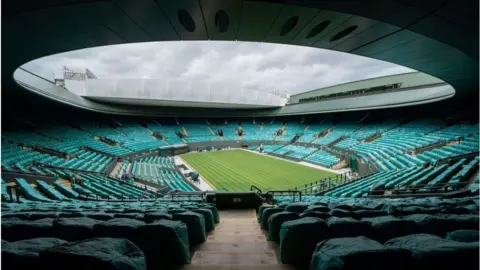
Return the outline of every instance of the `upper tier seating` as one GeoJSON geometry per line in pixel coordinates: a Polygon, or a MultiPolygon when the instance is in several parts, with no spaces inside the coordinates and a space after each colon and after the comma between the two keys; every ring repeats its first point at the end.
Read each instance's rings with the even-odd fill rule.
{"type": "Polygon", "coordinates": [[[242,122],[242,129],[244,133],[243,138],[243,140],[247,141],[249,140],[251,141],[264,140],[264,136],[265,134],[268,138],[272,138],[273,137],[263,132],[263,128],[261,131],[261,125],[258,123],[255,124],[251,122],[244,122],[246,121],[242,122]]]}
{"type": "Polygon", "coordinates": [[[193,123],[188,122],[186,123],[182,123],[182,126],[187,130],[188,134],[186,138],[187,142],[192,142],[213,141],[218,141],[220,138],[217,136],[212,134],[212,132],[208,129],[208,125],[205,123],[198,123],[193,122],[193,123]]]}
{"type": "Polygon", "coordinates": [[[226,124],[220,124],[215,126],[214,131],[222,130],[223,132],[223,136],[224,140],[233,140],[237,141],[238,139],[239,138],[237,133],[238,129],[238,122],[231,121],[226,124]]]}
{"type": "Polygon", "coordinates": [[[325,136],[319,138],[312,143],[318,144],[327,145],[339,139],[344,136],[349,136],[352,134],[361,127],[361,125],[356,123],[340,123],[342,124],[338,124],[334,125],[332,131],[325,136]]]}
{"type": "Polygon", "coordinates": [[[316,136],[321,132],[323,132],[327,130],[333,126],[332,122],[328,120],[326,120],[320,123],[313,123],[309,125],[307,129],[303,132],[304,134],[299,138],[298,142],[304,142],[309,143],[316,139],[316,136]]]}
{"type": "Polygon", "coordinates": [[[360,141],[364,140],[376,134],[381,134],[397,126],[401,123],[402,119],[398,119],[396,120],[390,120],[377,124],[369,124],[358,130],[354,132],[350,137],[354,139],[360,141]]]}

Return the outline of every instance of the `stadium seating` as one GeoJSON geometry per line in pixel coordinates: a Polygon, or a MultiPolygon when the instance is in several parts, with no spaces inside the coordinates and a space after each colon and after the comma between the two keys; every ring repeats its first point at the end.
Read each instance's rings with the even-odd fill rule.
{"type": "Polygon", "coordinates": [[[330,168],[341,161],[340,160],[339,158],[325,151],[321,150],[305,158],[305,160],[314,163],[330,168]]]}
{"type": "MultiPolygon", "coordinates": [[[[392,118],[386,121],[369,121],[366,125],[359,122],[357,117],[333,120],[328,117],[321,122],[305,124],[292,120],[286,121],[267,119],[257,120],[249,119],[221,120],[214,124],[204,120],[157,120],[137,118],[119,118],[113,122],[107,117],[93,121],[83,120],[75,126],[58,123],[40,123],[32,130],[13,129],[2,132],[2,170],[13,173],[37,175],[68,179],[66,169],[76,174],[99,175],[115,167],[109,176],[124,181],[123,175],[131,172],[137,178],[166,186],[171,190],[193,191],[193,189],[176,170],[171,158],[147,157],[136,152],[156,149],[170,144],[215,141],[222,139],[211,132],[224,131],[223,140],[238,140],[237,130],[243,129],[242,140],[264,141],[263,152],[313,163],[330,168],[342,161],[339,157],[354,154],[363,163],[367,163],[373,172],[379,170],[378,179],[373,176],[365,181],[368,185],[353,186],[355,192],[337,192],[335,196],[361,197],[368,193],[373,184],[377,190],[398,191],[453,189],[466,186],[465,180],[478,170],[472,158],[479,149],[478,123],[470,124],[465,122],[449,125],[440,118],[420,118],[407,121],[401,118],[392,118]],[[302,145],[290,144],[289,140],[296,134],[304,134],[297,140],[308,144],[302,145]],[[460,164],[444,164],[451,159],[459,163],[457,156],[469,156],[460,164]],[[380,178],[391,171],[396,177],[380,178]],[[269,145],[273,140],[282,141],[282,144],[269,145]],[[122,163],[116,164],[116,158],[122,159],[122,163]],[[283,129],[284,135],[276,136],[283,129]],[[128,159],[122,158],[130,154],[128,159]]],[[[76,193],[58,190],[66,199],[74,199],[80,195],[116,199],[123,193],[102,189],[97,182],[85,184],[73,184],[70,190],[76,193]]],[[[48,199],[65,200],[40,181],[36,190],[48,199]]],[[[251,151],[259,148],[248,146],[251,151]]],[[[132,178],[126,182],[135,183],[132,178]]]]}
{"type": "Polygon", "coordinates": [[[273,206],[261,206],[258,212],[258,219],[263,228],[268,230],[272,240],[280,242],[280,259],[283,263],[298,265],[311,265],[312,269],[327,269],[339,267],[344,270],[344,262],[353,263],[352,259],[346,259],[347,254],[357,262],[346,269],[371,268],[372,259],[398,264],[392,267],[396,269],[413,268],[418,269],[419,265],[434,265],[441,269],[451,269],[455,263],[454,256],[463,250],[465,260],[472,264],[469,269],[478,269],[478,237],[470,244],[450,240],[458,230],[470,230],[478,236],[479,217],[478,210],[462,215],[457,214],[468,208],[476,209],[478,196],[452,199],[432,198],[407,199],[365,199],[339,198],[320,196],[304,196],[302,202],[291,203],[287,201],[273,206]],[[407,244],[401,247],[425,254],[417,255],[405,250],[392,249],[399,242],[407,244]],[[421,239],[416,246],[407,246],[417,240],[421,239]],[[446,258],[442,260],[442,256],[453,256],[446,258]],[[446,268],[442,264],[449,263],[446,268]],[[359,250],[352,250],[353,246],[359,250]]]}
{"type": "Polygon", "coordinates": [[[154,269],[174,268],[177,266],[190,263],[190,248],[205,241],[207,231],[220,221],[216,208],[209,204],[193,202],[148,202],[126,203],[76,201],[51,203],[28,202],[21,204],[2,204],[2,267],[10,269],[25,269],[32,266],[47,268],[54,261],[63,267],[78,260],[81,265],[93,269],[118,269],[119,265],[133,269],[154,269]],[[128,241],[117,245],[111,245],[117,241],[128,241]],[[89,258],[80,262],[79,257],[89,258]]]}
{"type": "Polygon", "coordinates": [[[317,135],[322,132],[324,132],[333,126],[332,122],[327,120],[320,123],[313,123],[309,125],[308,126],[304,131],[302,136],[299,138],[298,142],[310,143],[311,142],[316,139],[317,135]]]}
{"type": "Polygon", "coordinates": [[[166,186],[171,190],[175,190],[194,191],[193,187],[186,183],[182,177],[179,172],[174,169],[173,160],[170,158],[151,157],[149,158],[145,158],[138,161],[134,161],[132,167],[132,173],[136,176],[142,179],[158,184],[166,186]]]}
{"type": "Polygon", "coordinates": [[[317,144],[328,145],[342,138],[343,137],[349,136],[352,134],[361,127],[361,125],[356,123],[343,123],[341,124],[337,124],[333,126],[332,131],[323,137],[321,137],[314,141],[313,143],[317,144]]]}
{"type": "Polygon", "coordinates": [[[284,146],[280,145],[264,145],[263,147],[263,151],[266,153],[274,152],[284,146]]]}

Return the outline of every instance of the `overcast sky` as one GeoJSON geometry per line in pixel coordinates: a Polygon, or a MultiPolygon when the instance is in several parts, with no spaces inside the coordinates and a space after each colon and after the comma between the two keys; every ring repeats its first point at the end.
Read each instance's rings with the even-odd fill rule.
{"type": "Polygon", "coordinates": [[[57,77],[61,77],[62,65],[74,69],[82,69],[89,68],[98,78],[141,78],[174,79],[204,82],[231,82],[241,84],[247,88],[263,91],[278,90],[292,94],[352,81],[414,71],[412,69],[385,62],[340,52],[297,46],[262,43],[203,41],[182,41],[178,42],[162,42],[142,43],[101,47],[70,52],[42,58],[26,64],[25,68],[47,78],[52,79],[54,72],[57,77]]]}

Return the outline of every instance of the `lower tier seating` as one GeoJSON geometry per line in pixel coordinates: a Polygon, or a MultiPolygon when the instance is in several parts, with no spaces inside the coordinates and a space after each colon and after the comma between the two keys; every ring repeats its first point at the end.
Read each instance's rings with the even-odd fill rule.
{"type": "Polygon", "coordinates": [[[478,269],[479,244],[478,239],[479,231],[478,194],[472,197],[446,199],[438,198],[358,199],[317,196],[306,196],[302,202],[288,203],[280,203],[275,206],[263,204],[258,211],[258,220],[262,229],[268,230],[270,240],[280,243],[280,259],[283,263],[304,266],[310,265],[310,269],[384,269],[385,264],[394,269],[454,269],[460,260],[467,269],[478,269]]]}
{"type": "Polygon", "coordinates": [[[313,154],[305,158],[305,160],[310,161],[310,162],[319,164],[328,168],[330,168],[341,161],[340,160],[339,158],[325,151],[318,151],[313,154]]]}
{"type": "Polygon", "coordinates": [[[424,167],[411,167],[399,170],[382,171],[378,173],[360,178],[355,181],[342,186],[337,187],[325,193],[326,196],[341,197],[354,197],[358,198],[366,195],[370,192],[391,190],[396,191],[402,191],[409,190],[413,192],[418,191],[425,192],[446,189],[457,189],[462,187],[466,187],[470,184],[469,179],[478,169],[479,157],[476,157],[467,164],[467,159],[462,159],[455,162],[451,165],[445,164],[434,167],[422,168],[424,167]]]}
{"type": "Polygon", "coordinates": [[[220,222],[217,210],[214,205],[191,202],[152,202],[118,203],[77,201],[79,202],[34,203],[17,204],[11,203],[2,203],[2,266],[6,269],[32,269],[29,267],[39,267],[43,269],[120,269],[171,269],[177,266],[190,263],[190,249],[206,241],[206,233],[214,229],[214,223],[220,222]]]}

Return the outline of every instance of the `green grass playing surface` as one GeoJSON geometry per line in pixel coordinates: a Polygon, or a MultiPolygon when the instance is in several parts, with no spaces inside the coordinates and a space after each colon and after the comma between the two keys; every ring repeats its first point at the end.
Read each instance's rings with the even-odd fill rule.
{"type": "Polygon", "coordinates": [[[228,150],[203,153],[190,153],[182,155],[182,158],[210,184],[217,190],[234,191],[249,191],[251,185],[255,185],[263,191],[274,190],[285,190],[330,177],[335,177],[334,173],[305,166],[263,155],[261,155],[242,150],[228,150]]]}

